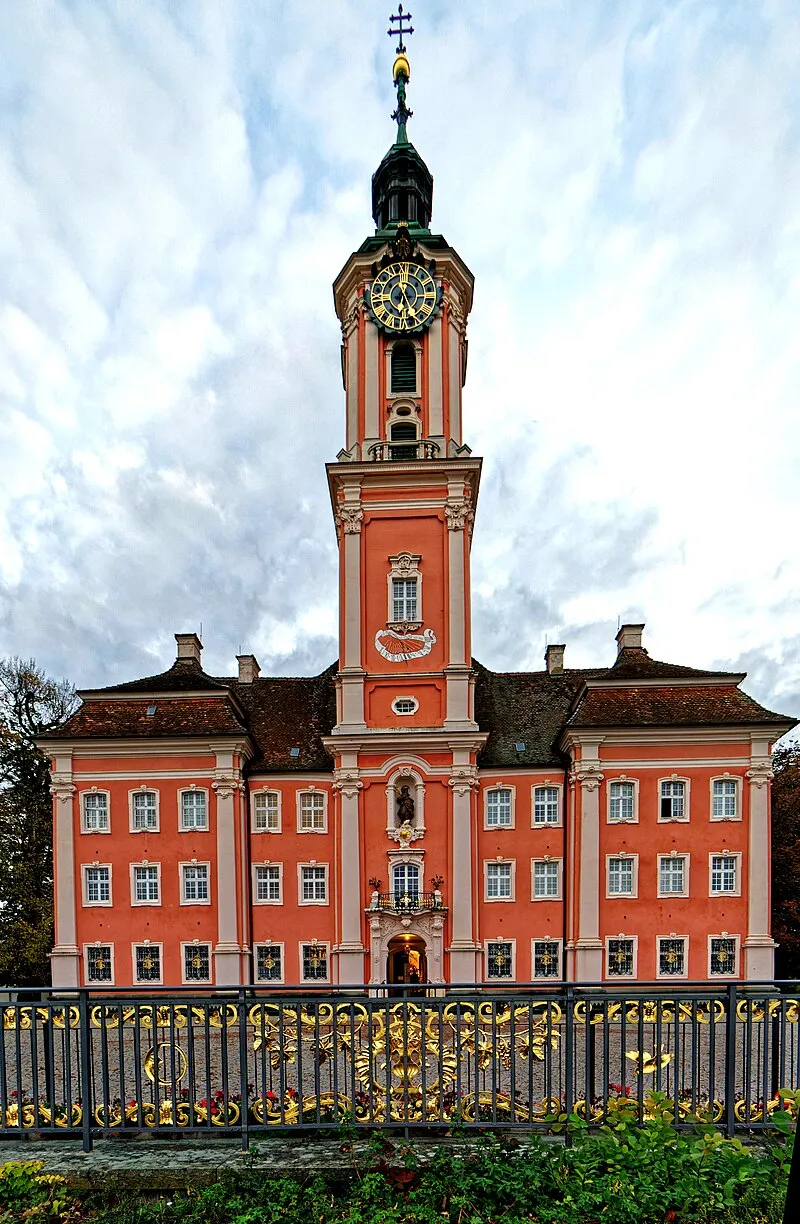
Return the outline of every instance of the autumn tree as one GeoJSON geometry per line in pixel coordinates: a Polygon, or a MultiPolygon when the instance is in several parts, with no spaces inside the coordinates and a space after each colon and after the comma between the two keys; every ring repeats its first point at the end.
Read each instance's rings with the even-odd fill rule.
{"type": "Polygon", "coordinates": [[[776,977],[782,979],[800,979],[800,743],[795,742],[777,749],[774,755],[773,767],[775,775],[772,786],[772,933],[779,945],[776,954],[776,977]]]}
{"type": "Polygon", "coordinates": [[[53,939],[52,807],[49,791],[49,762],[36,745],[37,736],[60,725],[78,704],[74,689],[66,680],[50,680],[33,660],[0,659],[0,983],[24,986],[46,985],[50,982],[49,954],[53,939]]]}

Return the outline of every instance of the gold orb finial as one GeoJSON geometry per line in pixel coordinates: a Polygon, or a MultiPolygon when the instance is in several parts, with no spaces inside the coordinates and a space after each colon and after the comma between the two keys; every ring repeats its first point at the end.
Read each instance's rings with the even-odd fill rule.
{"type": "Polygon", "coordinates": [[[406,80],[410,80],[410,64],[407,56],[403,53],[399,53],[395,59],[393,67],[393,80],[396,85],[402,73],[406,80]]]}

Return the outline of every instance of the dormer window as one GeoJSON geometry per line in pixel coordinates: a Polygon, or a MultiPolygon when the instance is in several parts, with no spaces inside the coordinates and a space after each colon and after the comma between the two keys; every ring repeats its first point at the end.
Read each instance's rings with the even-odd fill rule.
{"type": "Polygon", "coordinates": [[[395,343],[391,351],[391,370],[390,385],[392,394],[405,392],[416,393],[417,387],[417,360],[415,346],[409,343],[395,343]]]}

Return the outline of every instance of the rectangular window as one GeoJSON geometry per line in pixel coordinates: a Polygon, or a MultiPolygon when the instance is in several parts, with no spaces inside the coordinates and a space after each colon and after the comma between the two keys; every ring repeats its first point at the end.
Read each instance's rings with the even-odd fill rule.
{"type": "Polygon", "coordinates": [[[257,945],[256,950],[256,981],[281,981],[283,977],[282,958],[282,948],[278,945],[257,945]]]}
{"type": "Polygon", "coordinates": [[[534,861],[533,868],[533,881],[534,885],[533,892],[534,897],[558,898],[560,892],[559,861],[534,861]]]}
{"type": "Polygon", "coordinates": [[[513,946],[511,942],[504,941],[488,942],[486,959],[487,969],[487,979],[512,978],[513,974],[513,946]]]}
{"type": "Polygon", "coordinates": [[[686,857],[681,855],[659,857],[659,895],[663,896],[674,895],[684,895],[686,891],[686,857]]]}
{"type": "Polygon", "coordinates": [[[487,791],[487,798],[486,821],[488,827],[510,827],[512,823],[512,795],[511,790],[506,788],[487,791]]]}
{"type": "Polygon", "coordinates": [[[134,901],[140,903],[159,902],[159,870],[157,865],[135,866],[133,867],[134,901]]]}
{"type": "Polygon", "coordinates": [[[183,899],[188,902],[205,902],[209,900],[208,869],[207,864],[183,864],[181,868],[182,874],[182,885],[183,899]]]}
{"type": "Polygon", "coordinates": [[[184,956],[184,979],[187,983],[194,982],[210,982],[210,945],[206,943],[184,944],[183,952],[184,956]]]}
{"type": "Polygon", "coordinates": [[[709,971],[711,976],[730,976],[736,974],[736,939],[732,937],[711,937],[710,942],[710,956],[709,971]]]}
{"type": "Polygon", "coordinates": [[[156,830],[158,826],[157,811],[157,799],[155,791],[138,791],[133,793],[132,800],[132,827],[134,831],[156,830]]]}
{"type": "Polygon", "coordinates": [[[737,855],[711,855],[710,890],[711,894],[732,893],[737,892],[737,855]]]}
{"type": "Polygon", "coordinates": [[[317,831],[325,831],[325,793],[316,791],[300,793],[300,831],[312,830],[317,831]]]}
{"type": "Polygon", "coordinates": [[[281,870],[280,865],[267,865],[263,866],[257,865],[255,869],[256,901],[281,902],[281,870]]]}
{"type": "Polygon", "coordinates": [[[738,791],[737,782],[732,779],[718,779],[713,781],[712,788],[712,819],[738,819],[738,791]]]}
{"type": "Polygon", "coordinates": [[[609,810],[609,817],[611,821],[634,821],[635,787],[633,782],[624,782],[611,782],[609,786],[610,805],[609,810]]]}
{"type": "Polygon", "coordinates": [[[613,896],[632,896],[634,892],[634,860],[630,858],[619,858],[608,858],[608,895],[613,896]]]}
{"type": "Polygon", "coordinates": [[[301,901],[306,902],[327,902],[327,867],[315,866],[301,866],[301,901]]]}
{"type": "Polygon", "coordinates": [[[686,811],[686,782],[669,780],[660,782],[660,821],[681,821],[685,819],[686,811]]]}
{"type": "Polygon", "coordinates": [[[161,950],[159,945],[135,945],[135,981],[140,982],[161,982],[161,950]]]}
{"type": "Polygon", "coordinates": [[[314,943],[301,945],[302,977],[304,981],[326,981],[328,977],[328,954],[326,946],[314,943]]]}
{"type": "Polygon", "coordinates": [[[112,957],[110,945],[96,945],[87,948],[87,981],[98,983],[110,983],[112,979],[112,957]]]}
{"type": "Polygon", "coordinates": [[[109,828],[109,816],[108,795],[104,793],[90,793],[83,794],[83,827],[85,831],[100,831],[107,832],[109,828]]]}
{"type": "Polygon", "coordinates": [[[199,790],[189,790],[181,792],[181,826],[184,831],[193,829],[204,830],[208,828],[207,796],[205,791],[199,790]]]}
{"type": "Polygon", "coordinates": [[[631,977],[634,973],[634,940],[629,938],[614,938],[607,941],[607,967],[606,971],[608,977],[631,977]]]}
{"type": "Polygon", "coordinates": [[[658,976],[686,976],[686,939],[679,937],[658,938],[658,976]]]}
{"type": "Polygon", "coordinates": [[[533,978],[560,978],[560,948],[558,942],[551,940],[534,940],[532,958],[533,966],[533,978]]]}
{"type": "Polygon", "coordinates": [[[487,863],[486,888],[486,896],[490,899],[510,899],[512,895],[512,863],[487,863]]]}
{"type": "Polygon", "coordinates": [[[408,621],[414,621],[418,620],[417,580],[413,578],[393,578],[392,583],[392,620],[397,622],[408,621]]]}
{"type": "Polygon", "coordinates": [[[253,799],[254,829],[258,831],[279,831],[279,797],[277,792],[262,792],[254,794],[253,799]]]}
{"type": "Polygon", "coordinates": [[[533,825],[559,824],[559,791],[557,787],[545,786],[536,786],[533,793],[533,825]]]}
{"type": "Polygon", "coordinates": [[[84,867],[85,877],[85,896],[87,904],[108,904],[111,900],[111,887],[110,868],[106,866],[84,867]]]}

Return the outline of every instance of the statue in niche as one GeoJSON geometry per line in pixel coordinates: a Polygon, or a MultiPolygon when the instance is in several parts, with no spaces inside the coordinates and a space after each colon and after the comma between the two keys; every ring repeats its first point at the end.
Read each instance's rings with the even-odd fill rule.
{"type": "Polygon", "coordinates": [[[397,823],[400,828],[404,825],[413,826],[415,811],[415,804],[407,785],[402,785],[397,800],[397,823]]]}

